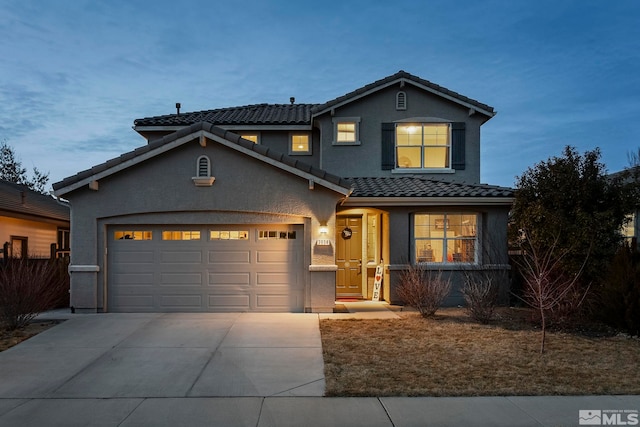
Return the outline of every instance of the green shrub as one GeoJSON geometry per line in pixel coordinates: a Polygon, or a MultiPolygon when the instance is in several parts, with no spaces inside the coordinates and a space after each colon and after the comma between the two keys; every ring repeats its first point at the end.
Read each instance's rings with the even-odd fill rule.
{"type": "Polygon", "coordinates": [[[630,335],[640,336],[640,253],[626,244],[619,249],[611,263],[608,274],[600,290],[600,302],[595,309],[600,320],[615,328],[627,331],[630,335]]]}

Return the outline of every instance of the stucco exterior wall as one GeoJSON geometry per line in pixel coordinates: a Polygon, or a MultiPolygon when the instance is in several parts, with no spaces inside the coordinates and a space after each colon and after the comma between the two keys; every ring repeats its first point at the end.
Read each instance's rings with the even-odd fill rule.
{"type": "MultiPolygon", "coordinates": [[[[72,231],[71,304],[78,309],[96,310],[102,307],[104,290],[105,246],[104,234],[107,226],[113,224],[244,224],[277,223],[303,224],[305,228],[305,266],[335,267],[335,254],[326,247],[315,246],[317,238],[328,238],[319,234],[320,224],[332,227],[335,221],[335,207],[341,195],[316,183],[311,190],[307,180],[212,141],[203,147],[195,140],[99,181],[99,190],[80,189],[66,195],[72,205],[72,231]],[[211,187],[196,187],[192,180],[196,173],[197,158],[206,154],[211,162],[211,173],[216,179],[211,187]],[[97,266],[100,271],[88,271],[90,266],[97,266]]],[[[310,271],[306,281],[327,289],[316,289],[321,300],[309,300],[309,310],[334,304],[335,279],[330,283],[326,280],[312,280],[308,277],[316,272],[310,271]],[[330,295],[331,304],[324,300],[330,295]]]]}
{"type": "Polygon", "coordinates": [[[451,181],[464,181],[468,183],[480,183],[480,128],[484,118],[479,114],[469,115],[469,109],[417,88],[409,84],[403,87],[395,86],[383,89],[366,97],[334,109],[333,116],[330,111],[315,119],[314,126],[318,126],[323,143],[320,162],[320,168],[344,177],[369,176],[398,176],[391,171],[381,169],[381,124],[416,117],[434,117],[453,122],[466,122],[465,147],[465,169],[449,173],[420,174],[431,177],[451,181]],[[360,145],[332,145],[334,134],[333,120],[342,117],[360,117],[360,145]],[[396,110],[396,93],[403,90],[407,96],[407,110],[396,110]]]}
{"type": "Polygon", "coordinates": [[[393,303],[401,303],[395,290],[399,282],[401,272],[410,264],[414,264],[413,246],[412,217],[415,213],[469,212],[479,214],[480,218],[478,243],[479,247],[478,265],[448,263],[450,264],[429,264],[427,268],[435,273],[442,272],[443,279],[451,281],[452,287],[450,294],[444,302],[444,306],[453,306],[464,305],[464,300],[461,292],[467,275],[471,275],[482,281],[487,280],[488,275],[492,276],[499,285],[499,291],[501,302],[507,303],[508,299],[509,284],[508,277],[510,269],[509,265],[507,239],[507,226],[509,207],[483,206],[474,207],[452,206],[444,207],[413,207],[389,208],[390,232],[390,261],[388,266],[390,274],[390,287],[389,300],[393,303]]]}

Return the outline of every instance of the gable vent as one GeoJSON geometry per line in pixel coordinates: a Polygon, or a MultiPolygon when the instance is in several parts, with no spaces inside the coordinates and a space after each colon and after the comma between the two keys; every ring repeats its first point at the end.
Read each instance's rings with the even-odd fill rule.
{"type": "Polygon", "coordinates": [[[209,158],[205,156],[200,156],[198,159],[198,165],[197,176],[200,177],[209,177],[210,175],[210,167],[209,158]]]}
{"type": "Polygon", "coordinates": [[[396,95],[396,110],[406,110],[406,105],[407,101],[406,97],[406,93],[402,91],[399,91],[396,95]]]}

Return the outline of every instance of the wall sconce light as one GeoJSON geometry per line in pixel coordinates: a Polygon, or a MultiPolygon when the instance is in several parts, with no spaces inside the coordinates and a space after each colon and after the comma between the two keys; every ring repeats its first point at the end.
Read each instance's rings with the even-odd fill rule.
{"type": "Polygon", "coordinates": [[[321,225],[319,228],[319,232],[324,235],[328,234],[328,226],[326,225],[321,225]]]}

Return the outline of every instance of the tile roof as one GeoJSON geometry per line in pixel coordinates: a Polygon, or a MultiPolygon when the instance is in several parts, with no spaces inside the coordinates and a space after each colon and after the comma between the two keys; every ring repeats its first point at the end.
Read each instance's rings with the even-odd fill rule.
{"type": "Polygon", "coordinates": [[[492,116],[495,115],[494,108],[488,105],[467,97],[426,80],[401,70],[397,73],[369,84],[344,95],[327,102],[323,104],[317,105],[312,108],[312,114],[316,114],[359,95],[364,94],[379,87],[383,87],[386,85],[402,79],[416,83],[431,89],[441,94],[448,96],[457,100],[476,107],[492,116]]]}
{"type": "Polygon", "coordinates": [[[414,176],[403,176],[401,177],[364,177],[346,178],[353,186],[354,190],[349,198],[366,197],[470,197],[476,198],[489,197],[503,197],[508,198],[514,196],[514,190],[510,188],[480,184],[472,184],[442,181],[414,176]]]}
{"type": "Polygon", "coordinates": [[[137,119],[133,122],[135,126],[186,126],[200,122],[206,122],[216,125],[306,125],[311,123],[311,109],[318,104],[255,104],[250,105],[209,110],[177,114],[173,114],[137,119]]]}
{"type": "Polygon", "coordinates": [[[68,222],[70,219],[70,209],[68,204],[59,201],[51,196],[39,193],[30,189],[26,186],[2,180],[0,180],[0,211],[15,213],[21,215],[27,215],[68,222]]]}
{"type": "Polygon", "coordinates": [[[220,128],[205,122],[199,122],[159,139],[153,141],[132,151],[125,153],[120,156],[86,170],[53,184],[53,188],[57,191],[73,185],[98,174],[106,173],[110,169],[143,155],[150,153],[172,142],[200,131],[205,131],[220,137],[243,148],[251,150],[270,159],[319,178],[346,190],[350,190],[351,184],[339,176],[331,174],[323,170],[309,165],[294,157],[283,154],[267,147],[242,138],[237,134],[220,128]]]}
{"type": "Polygon", "coordinates": [[[200,122],[206,122],[217,125],[310,125],[312,117],[332,107],[357,97],[377,88],[382,88],[402,79],[427,87],[435,92],[475,107],[491,117],[495,114],[493,107],[462,95],[458,93],[401,70],[397,73],[376,81],[323,104],[257,104],[200,111],[141,118],[134,120],[134,126],[138,127],[153,126],[186,126],[200,122]]]}

